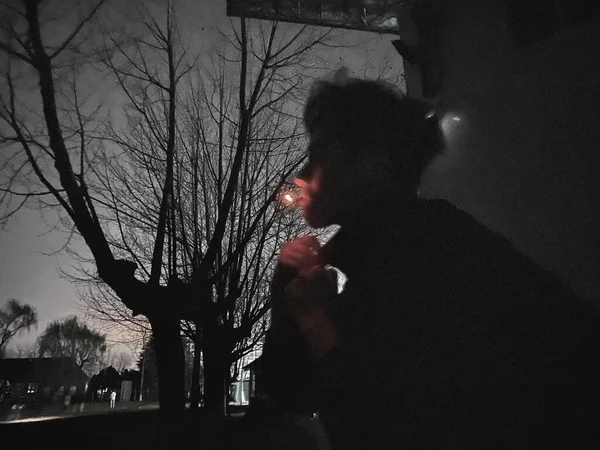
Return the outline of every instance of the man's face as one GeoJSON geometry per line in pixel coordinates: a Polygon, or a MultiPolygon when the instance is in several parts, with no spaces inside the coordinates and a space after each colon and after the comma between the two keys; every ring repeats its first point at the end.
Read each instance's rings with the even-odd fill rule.
{"type": "Polygon", "coordinates": [[[309,145],[308,152],[309,159],[308,163],[298,176],[295,182],[300,188],[300,195],[299,202],[304,216],[308,224],[314,228],[321,228],[334,224],[343,224],[344,220],[358,212],[370,192],[370,184],[367,173],[361,171],[361,157],[351,155],[331,143],[327,143],[317,137],[313,136],[309,145]]]}

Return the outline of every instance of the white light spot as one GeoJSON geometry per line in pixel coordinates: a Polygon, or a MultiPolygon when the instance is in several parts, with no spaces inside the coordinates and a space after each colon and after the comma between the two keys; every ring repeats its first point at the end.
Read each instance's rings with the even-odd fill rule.
{"type": "Polygon", "coordinates": [[[461,121],[461,118],[457,116],[455,116],[451,118],[453,119],[451,120],[456,121],[461,121]]]}
{"type": "Polygon", "coordinates": [[[291,205],[294,203],[296,199],[294,195],[288,192],[288,193],[283,194],[281,198],[282,202],[286,204],[287,205],[291,205]]]}

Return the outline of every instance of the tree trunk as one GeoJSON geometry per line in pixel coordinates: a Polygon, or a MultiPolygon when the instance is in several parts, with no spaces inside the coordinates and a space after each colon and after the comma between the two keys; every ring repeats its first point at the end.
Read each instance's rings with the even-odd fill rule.
{"type": "Polygon", "coordinates": [[[205,406],[208,411],[220,417],[224,417],[226,413],[227,391],[227,381],[229,377],[229,367],[225,356],[218,340],[211,338],[205,340],[203,348],[204,364],[204,396],[205,406]]]}
{"type": "Polygon", "coordinates": [[[159,402],[160,410],[166,412],[183,412],[185,408],[185,364],[183,344],[180,333],[180,323],[177,318],[161,316],[162,317],[149,317],[152,328],[158,369],[159,389],[159,402]]]}
{"type": "Polygon", "coordinates": [[[197,409],[200,399],[200,371],[201,367],[200,362],[201,348],[198,342],[200,338],[196,337],[194,341],[194,354],[192,374],[192,379],[190,396],[191,408],[193,410],[197,409]]]}

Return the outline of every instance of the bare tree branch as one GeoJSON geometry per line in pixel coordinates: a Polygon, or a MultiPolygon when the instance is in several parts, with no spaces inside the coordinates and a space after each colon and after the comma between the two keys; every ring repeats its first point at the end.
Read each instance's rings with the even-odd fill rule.
{"type": "Polygon", "coordinates": [[[71,33],[65,40],[50,56],[50,60],[54,59],[57,56],[62,53],[67,46],[79,35],[81,31],[97,13],[100,8],[107,0],[101,0],[95,5],[84,19],[80,21],[73,31],[71,33]]]}

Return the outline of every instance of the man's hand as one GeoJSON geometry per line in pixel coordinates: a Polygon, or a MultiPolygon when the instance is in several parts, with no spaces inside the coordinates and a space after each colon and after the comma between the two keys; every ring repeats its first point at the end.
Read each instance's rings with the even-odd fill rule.
{"type": "Polygon", "coordinates": [[[339,344],[338,330],[328,316],[323,306],[327,300],[337,293],[337,273],[332,269],[326,270],[320,252],[321,246],[316,236],[304,236],[288,242],[282,247],[279,257],[279,264],[292,268],[297,272],[297,277],[286,286],[284,298],[287,309],[311,347],[312,353],[317,357],[322,357],[339,344]]]}
{"type": "Polygon", "coordinates": [[[285,289],[285,299],[288,311],[297,323],[300,330],[310,345],[313,353],[317,357],[322,357],[338,345],[339,341],[338,330],[327,314],[322,305],[337,292],[337,273],[332,269],[327,270],[317,265],[311,269],[295,278],[285,289]]]}
{"type": "Polygon", "coordinates": [[[322,266],[323,264],[320,254],[321,246],[318,240],[315,236],[304,236],[288,242],[283,245],[280,251],[279,259],[279,263],[285,266],[293,268],[301,275],[305,275],[316,266],[322,266]]]}

